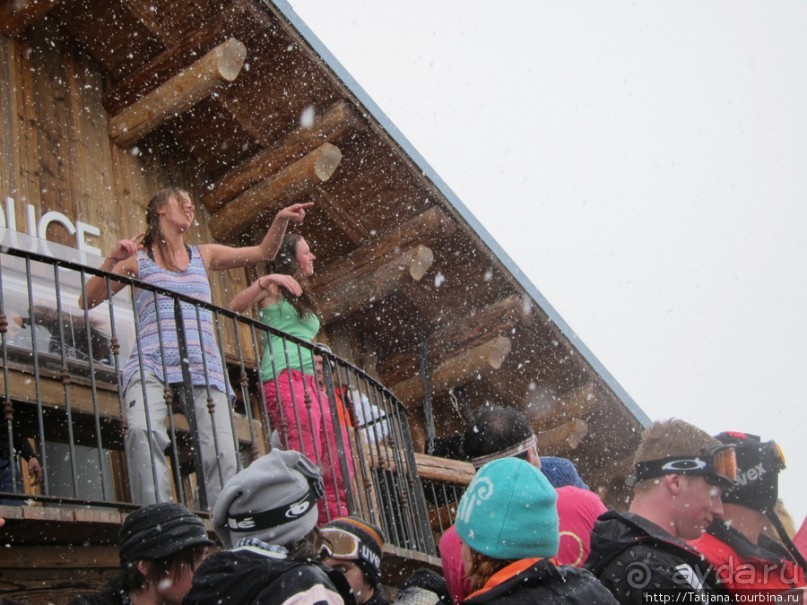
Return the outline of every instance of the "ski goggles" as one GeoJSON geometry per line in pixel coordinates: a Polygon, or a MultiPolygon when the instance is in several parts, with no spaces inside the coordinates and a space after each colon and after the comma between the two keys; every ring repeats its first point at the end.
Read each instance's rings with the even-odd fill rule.
{"type": "Polygon", "coordinates": [[[728,489],[735,485],[737,473],[737,468],[734,445],[722,445],[711,449],[699,456],[673,456],[658,460],[645,461],[637,463],[635,467],[635,476],[637,482],[670,474],[676,474],[702,476],[709,484],[728,489]]]}
{"type": "Polygon", "coordinates": [[[786,469],[786,462],[785,457],[780,445],[774,441],[771,440],[763,444],[767,452],[768,458],[776,472],[786,469]]]}
{"type": "Polygon", "coordinates": [[[765,470],[772,472],[778,472],[786,468],[786,460],[780,445],[773,440],[762,442],[759,436],[751,434],[735,432],[724,432],[717,436],[721,441],[725,441],[725,436],[730,440],[735,441],[734,445],[740,447],[746,444],[758,448],[759,456],[765,470]]]}
{"type": "Polygon", "coordinates": [[[322,547],[324,557],[330,557],[338,559],[356,560],[360,560],[359,551],[361,542],[358,537],[342,529],[325,527],[319,529],[325,540],[325,542],[322,547]]]}

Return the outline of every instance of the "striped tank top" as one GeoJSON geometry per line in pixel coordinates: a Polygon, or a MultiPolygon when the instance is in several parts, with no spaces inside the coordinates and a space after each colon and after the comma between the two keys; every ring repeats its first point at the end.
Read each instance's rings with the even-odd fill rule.
{"type": "MultiPolygon", "coordinates": [[[[124,371],[123,380],[124,388],[140,369],[140,357],[143,370],[153,374],[164,383],[182,382],[182,378],[173,299],[160,295],[156,297],[152,291],[138,290],[135,299],[135,309],[138,319],[138,336],[124,371]]],[[[234,395],[225,378],[219,347],[214,335],[213,316],[210,310],[199,308],[198,319],[196,309],[192,304],[182,302],[181,307],[192,383],[196,386],[204,386],[207,380],[213,388],[230,395],[234,395]]],[[[190,261],[185,271],[172,271],[161,268],[142,250],[138,252],[139,279],[143,282],[211,303],[211,290],[206,268],[197,247],[190,246],[190,261]]]]}

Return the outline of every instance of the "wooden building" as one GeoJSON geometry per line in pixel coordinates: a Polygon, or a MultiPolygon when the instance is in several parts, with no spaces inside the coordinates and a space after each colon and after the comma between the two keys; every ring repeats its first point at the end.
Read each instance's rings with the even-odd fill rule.
{"type": "MultiPolygon", "coordinates": [[[[0,4],[0,188],[3,228],[29,232],[68,247],[108,251],[116,240],[141,232],[145,205],[153,193],[171,183],[189,190],[198,203],[198,240],[245,244],[260,237],[278,209],[298,200],[317,203],[300,229],[316,254],[318,271],[311,285],[321,305],[322,335],[339,357],[349,360],[386,386],[403,402],[418,451],[426,454],[434,440],[462,432],[477,408],[491,402],[521,407],[533,422],[543,454],[571,457],[590,486],[614,505],[624,504],[629,461],[647,417],[467,209],[282,0],[155,1],[129,0],[3,0],[0,4]]],[[[232,271],[212,278],[215,303],[222,306],[255,276],[254,272],[232,271]]],[[[15,569],[36,570],[42,550],[35,544],[17,545],[15,569]]],[[[116,524],[104,516],[97,533],[108,538],[116,524]]],[[[74,564],[51,560],[50,565],[64,569],[74,564]]],[[[4,573],[0,590],[13,584],[4,573]]],[[[48,527],[58,527],[59,519],[47,518],[48,527]]]]}

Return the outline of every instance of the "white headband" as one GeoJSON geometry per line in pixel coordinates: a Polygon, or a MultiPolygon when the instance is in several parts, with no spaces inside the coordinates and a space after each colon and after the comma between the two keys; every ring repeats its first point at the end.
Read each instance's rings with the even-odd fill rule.
{"type": "Polygon", "coordinates": [[[537,439],[535,435],[531,435],[528,439],[512,446],[505,450],[502,450],[489,454],[472,458],[471,462],[475,469],[478,469],[488,462],[506,457],[515,457],[537,446],[537,439]]]}

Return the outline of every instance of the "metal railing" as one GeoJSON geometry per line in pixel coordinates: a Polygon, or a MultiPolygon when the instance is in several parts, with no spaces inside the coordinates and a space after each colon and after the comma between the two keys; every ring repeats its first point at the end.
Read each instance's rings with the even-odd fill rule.
{"type": "Polygon", "coordinates": [[[23,502],[37,506],[127,507],[150,498],[178,500],[199,511],[208,510],[226,479],[274,446],[289,447],[296,441],[323,470],[327,497],[320,518],[353,513],[381,526],[391,545],[432,555],[436,550],[422,485],[417,472],[405,409],[389,390],[349,362],[252,319],[174,292],[75,263],[20,249],[0,250],[0,347],[2,412],[5,425],[0,433],[0,462],[5,473],[0,489],[1,503],[23,502]],[[116,281],[125,289],[93,310],[77,303],[92,275],[104,279],[108,294],[116,281]],[[15,452],[24,440],[35,450],[44,472],[43,484],[32,488],[15,452]],[[133,302],[137,296],[157,312],[157,326],[140,326],[133,302]],[[288,388],[289,369],[319,367],[322,371],[302,372],[302,388],[288,388]],[[216,375],[225,375],[227,387],[217,384],[216,375]],[[146,357],[151,349],[158,351],[158,357],[146,357]]]}

